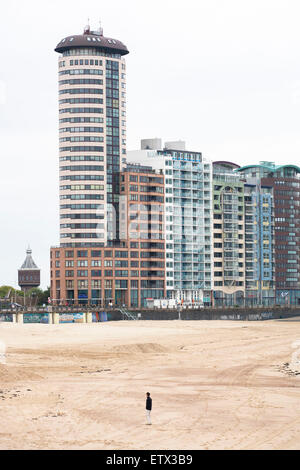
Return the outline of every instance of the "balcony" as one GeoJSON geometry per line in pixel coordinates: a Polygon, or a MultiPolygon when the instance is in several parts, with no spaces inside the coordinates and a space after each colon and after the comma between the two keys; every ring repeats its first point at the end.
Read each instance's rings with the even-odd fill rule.
{"type": "Polygon", "coordinates": [[[227,232],[229,233],[224,233],[223,238],[224,242],[238,242],[238,235],[237,233],[227,232]]]}
{"type": "Polygon", "coordinates": [[[239,248],[238,244],[226,243],[228,242],[224,243],[224,252],[226,252],[234,250],[238,250],[239,248]]]}
{"type": "Polygon", "coordinates": [[[237,270],[239,266],[238,265],[238,261],[237,259],[234,263],[234,261],[224,260],[224,270],[230,270],[234,269],[237,270]]]}
{"type": "Polygon", "coordinates": [[[230,273],[226,274],[226,272],[224,272],[224,280],[239,280],[240,278],[239,274],[238,272],[234,273],[230,273]]]}

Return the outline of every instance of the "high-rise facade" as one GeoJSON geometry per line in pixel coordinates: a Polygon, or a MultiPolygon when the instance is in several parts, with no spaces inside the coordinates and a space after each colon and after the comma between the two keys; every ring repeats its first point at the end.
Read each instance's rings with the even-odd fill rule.
{"type": "Polygon", "coordinates": [[[239,166],[230,162],[223,161],[213,162],[213,199],[211,208],[213,215],[212,250],[213,254],[213,305],[217,306],[222,305],[243,305],[245,294],[245,237],[244,214],[244,185],[241,181],[240,176],[233,171],[239,166]]]}
{"type": "Polygon", "coordinates": [[[245,212],[245,292],[246,296],[245,303],[250,306],[263,305],[274,305],[275,301],[275,255],[274,204],[273,191],[272,187],[266,185],[262,186],[258,180],[254,182],[244,184],[245,212]]]}
{"type": "Polygon", "coordinates": [[[165,297],[165,243],[163,231],[164,187],[164,176],[156,174],[151,168],[125,168],[122,174],[123,160],[126,156],[126,66],[124,57],[128,54],[127,47],[118,40],[104,36],[101,28],[93,32],[88,25],[82,34],[69,36],[61,40],[54,50],[60,54],[58,60],[59,90],[59,114],[60,246],[51,249],[51,297],[53,302],[64,304],[82,303],[104,306],[109,303],[132,306],[145,305],[147,297],[161,298],[165,297]],[[141,239],[137,237],[137,230],[120,234],[120,213],[124,216],[123,205],[131,218],[134,214],[132,204],[141,206],[137,212],[141,239]]]}
{"type": "Polygon", "coordinates": [[[299,180],[300,169],[294,165],[278,166],[265,162],[240,168],[236,163],[221,161],[211,163],[204,158],[200,152],[187,152],[181,142],[178,149],[171,149],[161,145],[161,139],[144,139],[142,143],[142,150],[128,152],[129,159],[136,162],[143,161],[164,172],[165,178],[166,289],[168,297],[187,302],[201,302],[205,305],[222,306],[250,306],[284,304],[298,305],[300,301],[299,278],[299,227],[300,205],[299,180]]]}
{"type": "Polygon", "coordinates": [[[201,152],[192,152],[180,149],[165,149],[158,152],[158,156],[163,157],[166,177],[166,273],[168,297],[189,303],[199,303],[210,304],[211,300],[211,209],[211,165],[204,161],[201,152]]]}
{"type": "Polygon", "coordinates": [[[262,279],[268,287],[268,282],[272,281],[271,288],[276,290],[276,298],[273,302],[280,305],[300,305],[300,299],[300,186],[300,170],[298,166],[289,164],[283,165],[276,165],[272,162],[263,162],[257,164],[245,166],[237,170],[247,182],[251,182],[261,187],[270,188],[269,193],[273,194],[273,212],[270,213],[267,194],[262,194],[262,213],[259,227],[261,232],[263,261],[262,270],[262,279]],[[274,227],[273,246],[268,243],[269,236],[268,230],[272,222],[274,227]]]}
{"type": "Polygon", "coordinates": [[[166,142],[163,147],[161,138],[141,140],[141,150],[126,153],[126,66],[124,57],[129,53],[123,42],[103,36],[103,30],[93,31],[86,27],[83,34],[65,37],[54,49],[58,52],[59,88],[60,237],[60,246],[51,250],[51,298],[63,303],[91,303],[103,306],[108,303],[125,304],[131,307],[147,306],[147,299],[160,299],[164,297],[182,302],[216,306],[294,304],[300,304],[300,178],[300,168],[294,165],[277,165],[267,162],[243,167],[231,162],[222,161],[212,162],[203,157],[202,153],[186,150],[184,141],[166,142]]]}
{"type": "Polygon", "coordinates": [[[213,217],[214,221],[213,230],[213,260],[214,264],[213,281],[213,306],[230,306],[237,305],[241,306],[274,305],[275,301],[274,235],[274,207],[273,188],[267,184],[262,185],[259,179],[246,177],[237,164],[230,162],[213,162],[213,217]]]}
{"type": "Polygon", "coordinates": [[[165,283],[165,232],[164,228],[165,194],[165,184],[163,172],[141,164],[136,165],[127,163],[120,174],[120,238],[127,242],[129,249],[129,276],[127,298],[127,305],[134,307],[147,306],[147,299],[162,299],[166,296],[165,283]]]}
{"type": "Polygon", "coordinates": [[[165,176],[165,227],[166,249],[166,289],[168,298],[176,299],[178,302],[211,304],[211,282],[212,272],[211,254],[212,229],[211,194],[212,168],[211,163],[205,161],[201,153],[185,150],[184,142],[180,141],[177,149],[177,142],[168,143],[174,148],[157,148],[157,144],[161,143],[161,139],[144,139],[142,143],[142,150],[128,152],[128,159],[137,162],[142,161],[146,162],[157,170],[162,170],[165,176]]]}
{"type": "Polygon", "coordinates": [[[58,64],[59,86],[59,138],[60,180],[60,247],[78,247],[103,246],[107,241],[118,237],[118,220],[115,226],[117,233],[113,231],[113,217],[118,218],[120,161],[126,153],[126,66],[124,56],[129,52],[123,43],[115,39],[104,37],[102,29],[91,31],[88,25],[82,35],[74,35],[62,39],[54,50],[59,53],[58,64]]]}
{"type": "Polygon", "coordinates": [[[115,240],[115,243],[107,243],[104,249],[98,246],[86,247],[59,247],[51,249],[51,296],[54,302],[65,305],[78,304],[90,304],[105,308],[109,304],[132,307],[147,307],[147,299],[161,299],[165,297],[165,251],[164,228],[164,178],[163,173],[142,165],[134,165],[126,164],[120,174],[120,240],[115,240]]]}
{"type": "Polygon", "coordinates": [[[148,167],[126,165],[126,66],[124,57],[129,52],[123,43],[115,39],[104,37],[102,30],[91,31],[88,25],[82,35],[69,36],[61,40],[54,50],[60,54],[58,59],[59,89],[60,233],[60,246],[51,248],[50,257],[51,285],[51,302],[64,305],[81,304],[91,304],[103,307],[109,304],[137,307],[146,305],[147,298],[163,298],[165,294],[165,244],[163,227],[164,211],[164,176],[148,167]],[[127,213],[129,218],[124,233],[124,219],[127,213]]]}

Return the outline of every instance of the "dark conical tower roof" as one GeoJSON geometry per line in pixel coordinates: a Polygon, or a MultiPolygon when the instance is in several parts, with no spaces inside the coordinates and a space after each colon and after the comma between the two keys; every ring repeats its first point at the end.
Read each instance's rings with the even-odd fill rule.
{"type": "Polygon", "coordinates": [[[37,265],[35,263],[32,257],[32,251],[29,247],[26,251],[26,253],[27,255],[25,260],[20,269],[22,270],[27,269],[33,270],[35,269],[39,269],[37,265]]]}

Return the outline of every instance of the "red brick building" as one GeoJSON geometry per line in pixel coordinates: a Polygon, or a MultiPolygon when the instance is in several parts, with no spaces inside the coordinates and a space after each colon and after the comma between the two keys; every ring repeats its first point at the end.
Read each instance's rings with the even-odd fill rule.
{"type": "Polygon", "coordinates": [[[53,303],[62,304],[88,304],[106,306],[111,303],[115,305],[133,307],[146,306],[146,298],[165,298],[165,251],[164,228],[164,177],[162,173],[140,165],[128,165],[120,174],[120,191],[119,214],[117,219],[119,226],[120,240],[110,240],[102,247],[96,246],[78,247],[75,242],[73,247],[57,247],[51,248],[51,297],[53,303]]]}

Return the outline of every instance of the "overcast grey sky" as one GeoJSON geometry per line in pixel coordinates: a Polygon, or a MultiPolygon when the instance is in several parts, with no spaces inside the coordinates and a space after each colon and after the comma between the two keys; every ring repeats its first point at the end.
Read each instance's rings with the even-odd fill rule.
{"type": "Polygon", "coordinates": [[[165,140],[186,139],[188,149],[200,151],[210,159],[234,161],[242,165],[263,160],[300,164],[300,142],[299,125],[300,103],[300,3],[296,0],[153,0],[115,0],[111,2],[95,0],[55,0],[44,2],[11,0],[2,5],[0,21],[1,54],[0,69],[0,150],[1,154],[0,183],[1,216],[0,283],[17,286],[17,270],[24,260],[26,247],[30,244],[36,262],[42,270],[42,288],[49,286],[49,246],[59,244],[58,152],[57,55],[53,49],[64,36],[82,33],[88,17],[92,28],[98,27],[100,18],[106,35],[120,40],[126,44],[130,52],[127,58],[127,76],[128,150],[138,149],[140,138],[161,137],[165,140]]]}

